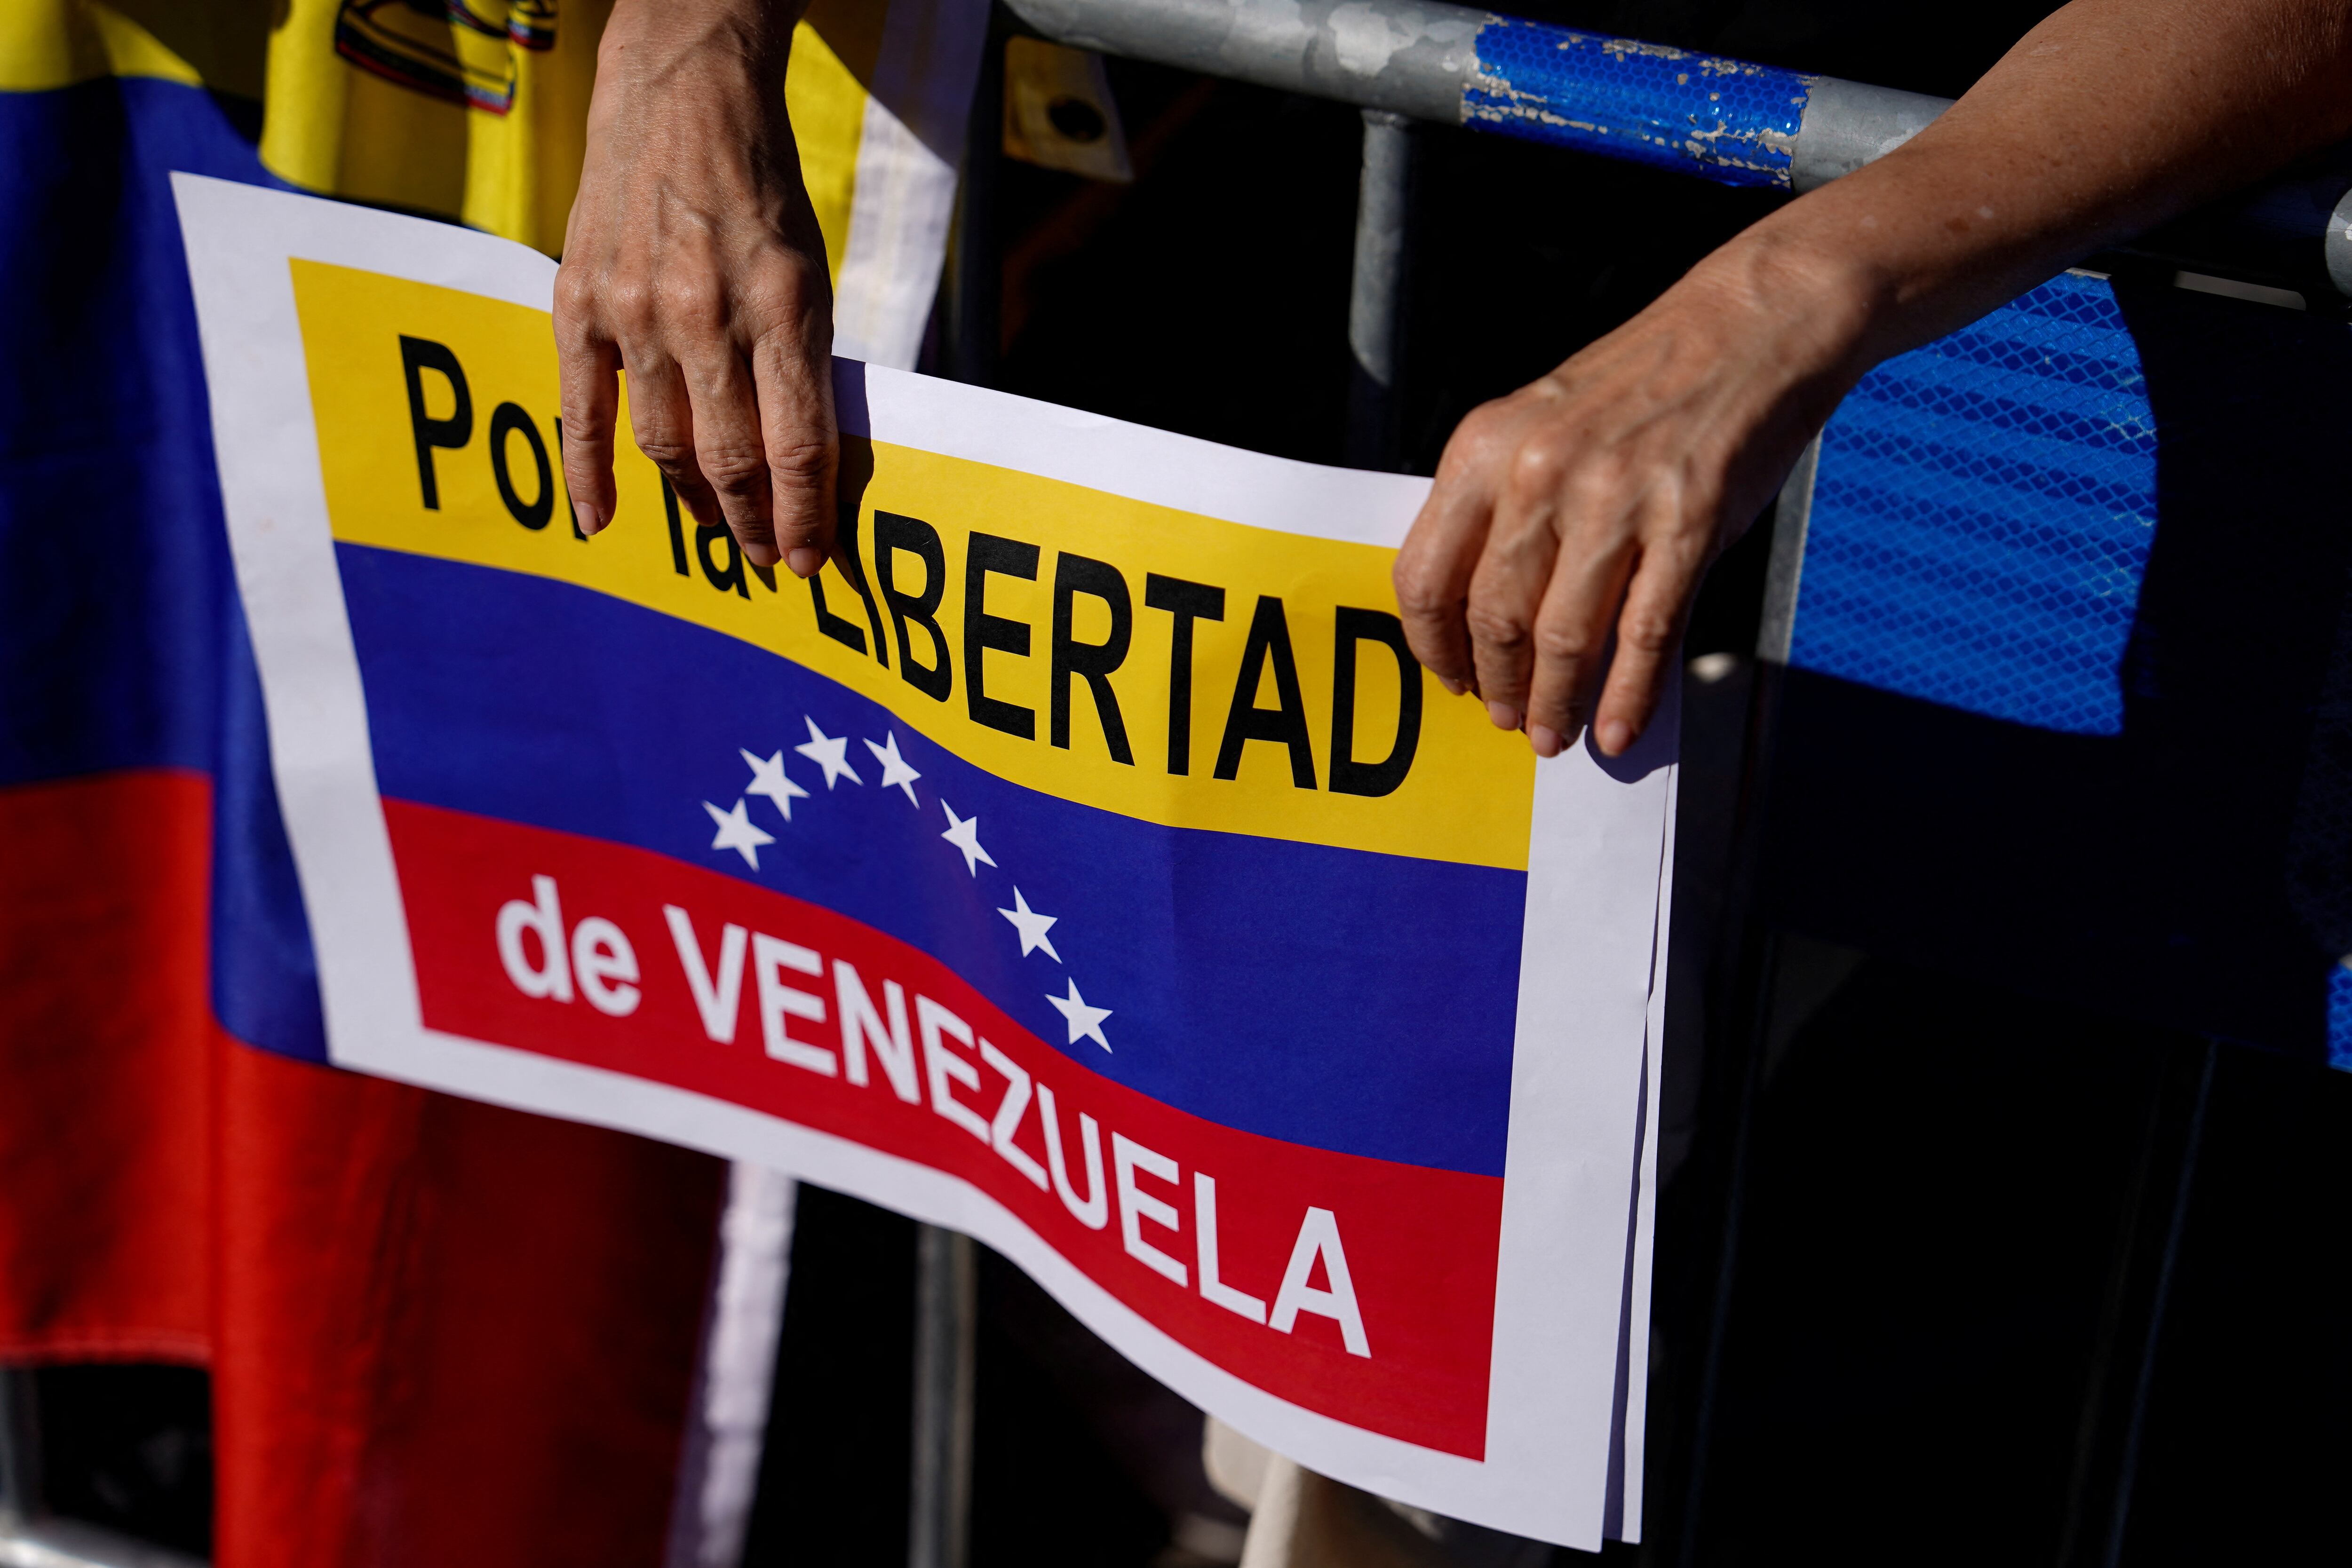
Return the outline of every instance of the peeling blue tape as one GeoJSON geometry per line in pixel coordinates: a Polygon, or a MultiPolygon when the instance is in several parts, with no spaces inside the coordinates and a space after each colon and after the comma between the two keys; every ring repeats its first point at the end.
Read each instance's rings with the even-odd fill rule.
{"type": "Polygon", "coordinates": [[[1475,65],[1464,91],[1462,122],[1470,127],[1745,186],[1789,188],[1794,144],[1813,78],[1776,68],[1499,16],[1489,19],[1475,37],[1475,65]]]}

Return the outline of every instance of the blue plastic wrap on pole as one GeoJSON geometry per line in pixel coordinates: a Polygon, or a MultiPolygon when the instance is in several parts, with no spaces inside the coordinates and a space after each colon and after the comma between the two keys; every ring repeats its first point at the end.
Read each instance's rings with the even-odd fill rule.
{"type": "Polygon", "coordinates": [[[1475,35],[1474,66],[1464,84],[1462,122],[1471,127],[1701,176],[1729,184],[1789,188],[1795,141],[1814,78],[1776,68],[1499,16],[1490,18],[1475,35]]]}

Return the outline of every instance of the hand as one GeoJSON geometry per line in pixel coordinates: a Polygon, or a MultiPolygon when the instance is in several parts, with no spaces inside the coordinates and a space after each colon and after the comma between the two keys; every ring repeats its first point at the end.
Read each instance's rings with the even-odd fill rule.
{"type": "Polygon", "coordinates": [[[612,457],[616,370],[626,368],[633,434],[700,524],[729,527],[755,566],[783,559],[803,578],[819,570],[832,544],[837,442],[830,382],[831,296],[824,243],[804,190],[783,98],[785,66],[799,5],[756,0],[622,0],[603,34],[583,166],[555,289],[554,326],[561,357],[564,471],[583,533],[594,534],[614,516],[612,457]]]}
{"type": "Polygon", "coordinates": [[[1524,728],[1537,754],[1551,758],[1573,742],[1589,713],[1601,751],[1620,756],[1649,722],[1706,566],[1749,526],[1861,369],[1858,350],[1871,315],[1868,287],[1794,256],[1766,235],[1727,246],[1636,318],[1527,388],[1473,412],[1447,444],[1434,486],[1395,565],[1394,582],[1414,653],[1452,692],[1476,691],[1499,728],[1524,728]],[[1590,696],[1605,666],[1608,677],[1595,709],[1590,696]]]}
{"type": "Polygon", "coordinates": [[[1590,716],[1600,751],[1622,755],[1648,722],[1705,566],[1754,518],[1843,393],[1874,363],[1953,330],[2075,260],[2352,132],[2352,35],[2339,0],[2073,0],[2035,27],[1938,120],[1895,152],[1787,205],[1714,254],[1644,312],[1528,388],[1472,413],[1447,446],[1434,487],[1396,564],[1395,583],[1414,653],[1454,691],[1477,690],[1498,727],[1523,727],[1538,755],[1557,755],[1590,716]]]}

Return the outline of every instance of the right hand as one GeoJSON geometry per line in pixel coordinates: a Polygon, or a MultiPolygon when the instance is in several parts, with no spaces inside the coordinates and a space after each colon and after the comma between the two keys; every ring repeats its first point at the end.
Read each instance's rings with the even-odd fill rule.
{"type": "Polygon", "coordinates": [[[837,443],[830,376],[832,304],[824,246],[803,185],[782,93],[790,41],[801,5],[761,0],[622,0],[603,33],[582,177],[555,287],[554,326],[561,359],[564,470],[582,532],[593,535],[614,518],[614,371],[626,369],[633,434],[700,524],[729,527],[754,566],[783,560],[797,576],[814,575],[832,549],[837,443]]]}

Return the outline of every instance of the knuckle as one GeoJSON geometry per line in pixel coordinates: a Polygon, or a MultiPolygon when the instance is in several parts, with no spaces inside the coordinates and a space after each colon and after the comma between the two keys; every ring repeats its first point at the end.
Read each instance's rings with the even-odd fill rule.
{"type": "Polygon", "coordinates": [[[1619,628],[1620,643],[1644,654],[1662,654],[1671,648],[1679,629],[1674,618],[1654,608],[1629,609],[1619,628]]]}
{"type": "Polygon", "coordinates": [[[731,497],[754,494],[767,471],[766,456],[755,446],[725,444],[698,448],[696,453],[697,465],[705,479],[718,491],[731,497]]]}
{"type": "Polygon", "coordinates": [[[1535,436],[1523,443],[1512,456],[1507,478],[1515,493],[1524,496],[1555,491],[1569,474],[1570,460],[1563,444],[1549,436],[1535,436]]]}
{"type": "Polygon", "coordinates": [[[1625,455],[1604,449],[1591,455],[1566,477],[1566,487],[1576,503],[1586,508],[1612,507],[1635,486],[1634,465],[1625,455]]]}
{"type": "Polygon", "coordinates": [[[1452,601],[1442,568],[1425,559],[1401,555],[1392,570],[1392,581],[1401,610],[1409,617],[1426,620],[1436,618],[1451,607],[1452,601]]]}
{"type": "Polygon", "coordinates": [[[1476,406],[1462,420],[1458,428],[1458,438],[1472,445],[1479,444],[1491,438],[1508,416],[1507,405],[1501,400],[1493,400],[1476,406]]]}
{"type": "Polygon", "coordinates": [[[1502,439],[1514,416],[1508,400],[1494,400],[1475,408],[1460,421],[1448,442],[1440,468],[1449,464],[1456,466],[1479,464],[1502,439]]]}
{"type": "Polygon", "coordinates": [[[814,439],[780,444],[766,454],[765,465],[779,487],[798,490],[814,490],[821,486],[835,463],[835,449],[832,444],[814,439]]]}
{"type": "Polygon", "coordinates": [[[1526,644],[1530,630],[1524,617],[1501,607],[1479,601],[1475,596],[1465,613],[1465,622],[1475,643],[1483,648],[1507,653],[1517,650],[1526,644]]]}
{"type": "Polygon", "coordinates": [[[728,295],[724,283],[714,275],[698,270],[675,272],[665,278],[656,291],[656,315],[662,325],[672,329],[705,338],[724,333],[729,316],[728,295]]]}
{"type": "Polygon", "coordinates": [[[697,471],[694,450],[689,444],[667,435],[648,438],[640,434],[636,444],[641,453],[673,480],[697,471]]]}
{"type": "Polygon", "coordinates": [[[1538,656],[1547,662],[1558,664],[1577,664],[1587,660],[1597,652],[1598,641],[1587,627],[1570,623],[1556,623],[1540,626],[1536,634],[1536,646],[1538,656]]]}
{"type": "Polygon", "coordinates": [[[641,340],[652,336],[657,322],[656,292],[647,280],[634,276],[609,282],[600,293],[604,315],[625,335],[641,340]]]}
{"type": "Polygon", "coordinates": [[[600,298],[596,281],[584,266],[572,264],[560,267],[553,290],[553,314],[559,333],[568,330],[585,332],[597,313],[600,298]]]}
{"type": "Polygon", "coordinates": [[[830,283],[824,270],[806,266],[798,256],[782,253],[754,273],[744,289],[746,306],[754,318],[769,329],[790,326],[830,302],[830,283]]]}
{"type": "Polygon", "coordinates": [[[1680,579],[1694,576],[1706,565],[1717,548],[1712,531],[1701,528],[1676,529],[1646,545],[1644,552],[1680,579]]]}

